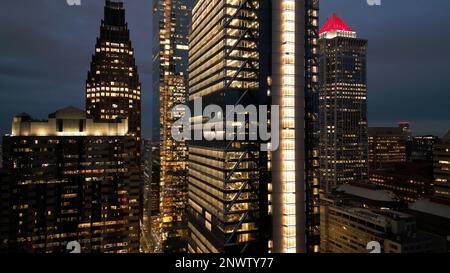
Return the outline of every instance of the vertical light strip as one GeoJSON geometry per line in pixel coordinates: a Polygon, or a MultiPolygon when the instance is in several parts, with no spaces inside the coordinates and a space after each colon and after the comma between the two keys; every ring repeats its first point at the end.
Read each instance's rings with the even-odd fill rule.
{"type": "Polygon", "coordinates": [[[295,10],[295,0],[283,0],[281,8],[281,28],[282,41],[281,52],[282,56],[281,81],[281,119],[282,123],[281,146],[281,158],[282,162],[281,171],[282,197],[281,201],[282,205],[282,244],[282,252],[287,253],[295,253],[297,248],[296,241],[296,235],[297,231],[296,222],[296,171],[295,162],[296,158],[295,151],[295,139],[296,135],[295,128],[295,56],[295,21],[296,17],[295,10]]]}

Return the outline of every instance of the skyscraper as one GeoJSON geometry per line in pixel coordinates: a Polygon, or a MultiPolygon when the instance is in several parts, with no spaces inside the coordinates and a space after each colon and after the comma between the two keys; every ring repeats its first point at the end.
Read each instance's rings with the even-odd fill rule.
{"type": "Polygon", "coordinates": [[[317,58],[318,48],[318,1],[312,0],[297,1],[289,0],[272,1],[271,22],[272,27],[271,46],[272,65],[271,70],[271,104],[280,106],[280,148],[271,155],[272,180],[271,187],[271,207],[273,223],[272,245],[272,251],[276,253],[309,252],[317,252],[319,247],[319,217],[318,146],[317,132],[318,104],[318,62],[317,58]]]}
{"type": "MultiPolygon", "coordinates": [[[[314,178],[318,163],[310,159],[318,155],[313,142],[305,129],[312,130],[314,121],[314,94],[317,77],[317,35],[318,2],[286,0],[268,1],[252,1],[217,0],[213,1],[198,1],[193,12],[193,28],[190,44],[190,103],[194,104],[195,99],[202,98],[203,107],[212,104],[220,105],[224,110],[226,105],[280,105],[280,148],[273,152],[264,152],[260,150],[261,141],[189,141],[189,210],[190,252],[284,252],[304,252],[318,250],[318,199],[318,179],[314,178]]],[[[194,114],[193,120],[204,120],[204,116],[194,114]]]]}
{"type": "MultiPolygon", "coordinates": [[[[264,229],[260,227],[268,222],[264,220],[267,215],[267,201],[263,199],[262,192],[267,191],[267,181],[262,181],[264,169],[267,164],[259,161],[263,159],[257,141],[240,142],[236,140],[228,141],[216,141],[197,140],[189,142],[189,252],[211,252],[234,253],[249,252],[254,253],[265,252],[268,243],[264,241],[264,229]]],[[[190,104],[197,98],[201,98],[204,107],[214,103],[225,109],[227,105],[244,105],[257,104],[268,91],[259,85],[264,81],[266,86],[267,79],[261,78],[260,44],[261,40],[259,15],[263,15],[262,8],[263,2],[250,0],[240,1],[221,0],[207,1],[202,0],[197,2],[193,12],[192,33],[190,41],[189,60],[189,78],[190,104]]],[[[193,119],[204,120],[204,116],[196,114],[193,119]]]]}
{"type": "Polygon", "coordinates": [[[154,111],[160,110],[154,113],[154,117],[159,117],[159,120],[153,119],[153,123],[159,124],[159,131],[153,134],[159,136],[160,144],[160,212],[161,232],[164,252],[184,252],[187,248],[187,221],[186,217],[187,195],[187,148],[185,142],[175,142],[172,137],[171,130],[174,123],[180,116],[172,114],[172,109],[177,105],[183,105],[187,103],[188,87],[188,48],[189,30],[191,22],[191,14],[194,0],[155,0],[153,9],[154,23],[154,42],[153,63],[154,71],[153,75],[154,111]]]}
{"type": "Polygon", "coordinates": [[[125,18],[125,10],[123,5],[123,1],[117,1],[106,0],[104,11],[104,18],[101,23],[100,31],[100,35],[97,39],[95,49],[86,83],[86,107],[87,117],[97,121],[114,123],[119,119],[127,118],[129,126],[129,134],[136,137],[137,141],[137,149],[140,150],[141,124],[141,87],[137,68],[134,57],[134,50],[130,38],[130,33],[125,18]]]}
{"type": "Polygon", "coordinates": [[[368,182],[368,151],[367,106],[366,50],[367,40],[358,39],[355,32],[334,13],[320,30],[320,119],[320,148],[321,190],[328,192],[334,187],[343,183],[368,182]]]}
{"type": "Polygon", "coordinates": [[[4,147],[5,169],[8,173],[8,178],[1,187],[2,209],[0,223],[1,249],[11,252],[44,253],[54,252],[65,253],[68,242],[76,241],[80,244],[82,253],[120,253],[139,252],[139,213],[140,183],[139,162],[135,147],[135,138],[127,135],[128,129],[128,120],[117,120],[114,124],[87,119],[84,110],[69,107],[50,114],[48,120],[35,120],[25,113],[14,118],[11,134],[4,137],[4,147]]]}

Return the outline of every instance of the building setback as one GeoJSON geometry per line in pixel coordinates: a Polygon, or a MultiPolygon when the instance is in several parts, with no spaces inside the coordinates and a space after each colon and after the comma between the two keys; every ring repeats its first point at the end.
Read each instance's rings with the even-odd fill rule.
{"type": "Polygon", "coordinates": [[[334,13],[321,29],[320,34],[319,80],[320,84],[320,150],[321,190],[329,192],[339,184],[368,181],[368,140],[367,117],[367,66],[366,62],[367,46],[367,41],[356,37],[356,33],[343,21],[334,13]]]}
{"type": "Polygon", "coordinates": [[[173,139],[171,131],[175,121],[180,118],[182,114],[173,114],[172,109],[177,105],[186,105],[188,93],[188,62],[189,36],[194,0],[156,0],[153,7],[154,23],[154,47],[153,51],[154,83],[154,112],[154,117],[159,117],[159,120],[153,119],[154,124],[159,124],[159,130],[154,132],[155,138],[160,140],[160,154],[159,158],[160,172],[160,218],[156,221],[160,223],[160,233],[164,252],[187,252],[187,219],[186,215],[187,197],[187,147],[184,141],[177,142],[173,139]]]}
{"type": "Polygon", "coordinates": [[[3,138],[5,166],[9,180],[1,187],[2,211],[0,222],[1,250],[11,252],[46,253],[64,253],[68,242],[73,241],[80,243],[82,253],[122,253],[139,252],[139,243],[140,181],[138,156],[135,149],[135,138],[127,135],[128,129],[128,121],[124,120],[113,123],[100,123],[87,118],[84,111],[70,107],[58,111],[50,115],[48,120],[34,120],[29,115],[23,114],[14,118],[11,134],[3,138]]]}

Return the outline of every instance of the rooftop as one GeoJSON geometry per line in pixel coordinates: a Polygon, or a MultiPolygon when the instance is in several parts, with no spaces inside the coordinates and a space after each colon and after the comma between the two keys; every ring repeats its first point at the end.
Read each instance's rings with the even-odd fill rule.
{"type": "Polygon", "coordinates": [[[321,34],[327,32],[339,31],[343,31],[354,32],[336,13],[333,13],[324,25],[320,30],[319,34],[321,34]]]}

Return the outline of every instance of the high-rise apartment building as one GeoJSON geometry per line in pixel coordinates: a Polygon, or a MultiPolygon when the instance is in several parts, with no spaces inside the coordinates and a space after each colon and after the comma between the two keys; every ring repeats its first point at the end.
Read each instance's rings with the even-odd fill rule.
{"type": "Polygon", "coordinates": [[[134,50],[130,38],[130,33],[125,17],[125,12],[123,1],[118,1],[106,0],[104,11],[104,18],[101,23],[100,31],[100,35],[97,39],[94,53],[86,82],[86,107],[87,117],[91,118],[95,121],[114,123],[121,119],[128,119],[129,128],[128,133],[138,140],[136,149],[140,152],[141,123],[141,87],[137,68],[134,56],[134,50]]]}
{"type": "Polygon", "coordinates": [[[436,193],[436,197],[439,197],[448,200],[450,203],[450,130],[443,138],[441,144],[435,145],[433,157],[434,161],[434,181],[436,193]]]}
{"type": "Polygon", "coordinates": [[[114,123],[94,121],[86,118],[85,111],[70,107],[58,111],[50,115],[48,120],[36,120],[25,114],[15,117],[12,126],[12,133],[3,138],[4,148],[5,169],[8,173],[8,178],[1,187],[2,209],[0,223],[1,249],[11,252],[46,253],[51,252],[62,253],[67,252],[67,244],[72,241],[79,242],[82,253],[122,253],[139,252],[140,178],[138,156],[135,147],[135,138],[128,135],[128,120],[118,120],[114,123]]]}
{"type": "Polygon", "coordinates": [[[369,166],[371,170],[377,169],[390,166],[401,163],[406,163],[406,145],[407,135],[400,127],[370,127],[368,130],[369,156],[369,166]]]}
{"type": "Polygon", "coordinates": [[[189,34],[194,0],[155,0],[153,8],[154,28],[154,48],[153,57],[154,71],[153,75],[154,111],[159,110],[159,114],[155,111],[153,120],[154,126],[159,123],[159,131],[154,132],[154,136],[158,136],[160,141],[160,222],[161,228],[160,233],[162,238],[164,252],[185,252],[187,248],[187,220],[186,216],[187,196],[187,147],[185,142],[176,142],[172,137],[171,132],[174,122],[182,115],[175,115],[171,110],[177,105],[187,105],[188,87],[188,64],[189,34]]]}
{"type": "MultiPolygon", "coordinates": [[[[317,74],[318,2],[286,0],[268,1],[236,0],[217,0],[213,1],[198,1],[193,12],[193,21],[189,55],[190,106],[195,105],[195,100],[201,98],[203,107],[214,104],[226,109],[226,105],[247,107],[262,105],[279,105],[281,114],[279,122],[280,147],[272,152],[261,151],[261,141],[214,141],[200,140],[189,141],[189,252],[196,252],[274,252],[305,252],[318,250],[318,198],[317,161],[312,160],[317,154],[314,139],[305,130],[313,132],[315,117],[314,106],[314,93],[317,89],[317,74]]],[[[205,121],[201,114],[194,113],[194,120],[205,121]]]]}
{"type": "Polygon", "coordinates": [[[367,67],[366,62],[367,40],[358,39],[355,32],[334,13],[320,30],[320,55],[319,59],[320,69],[320,149],[321,191],[330,192],[335,186],[346,183],[363,182],[368,182],[368,140],[367,107],[367,78],[366,73],[367,67]]]}

